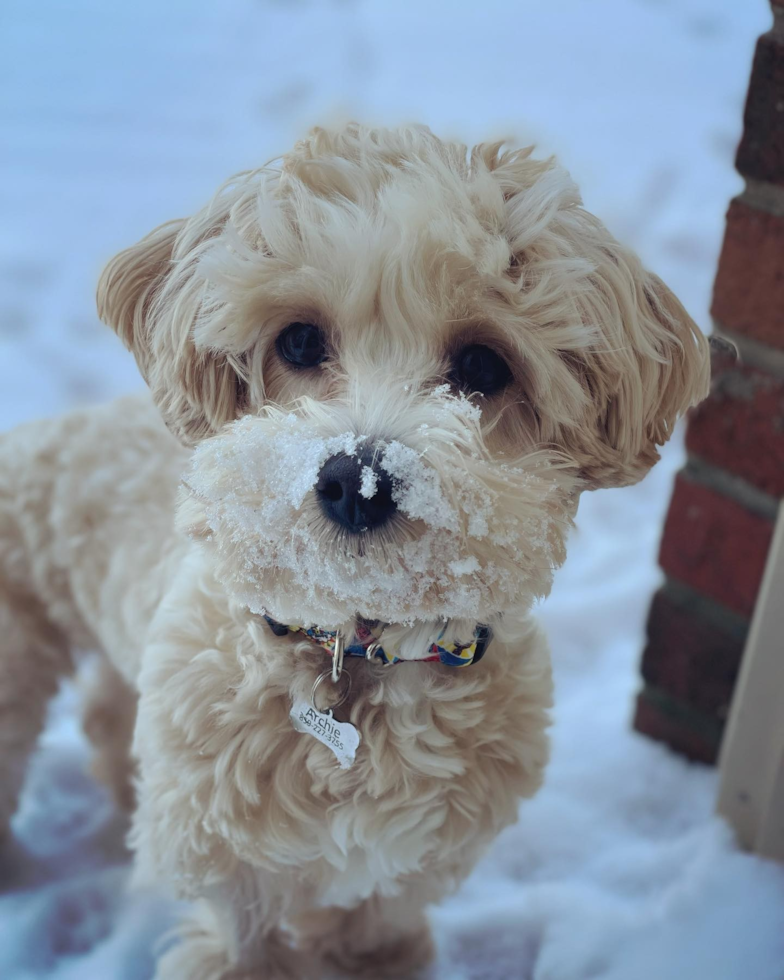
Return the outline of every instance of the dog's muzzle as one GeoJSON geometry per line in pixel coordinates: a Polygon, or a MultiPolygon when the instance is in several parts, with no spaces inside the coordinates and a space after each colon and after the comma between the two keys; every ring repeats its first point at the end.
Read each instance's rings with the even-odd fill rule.
{"type": "Polygon", "coordinates": [[[366,450],[357,456],[335,455],[326,460],[321,469],[315,489],[316,495],[323,513],[329,519],[352,533],[363,533],[386,524],[397,509],[392,496],[392,479],[377,464],[376,454],[371,450],[366,450]]]}

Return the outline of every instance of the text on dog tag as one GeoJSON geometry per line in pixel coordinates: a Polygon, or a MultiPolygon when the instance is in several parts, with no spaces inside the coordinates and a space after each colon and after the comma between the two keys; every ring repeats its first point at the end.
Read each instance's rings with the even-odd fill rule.
{"type": "Polygon", "coordinates": [[[353,763],[360,738],[358,730],[349,722],[342,723],[335,720],[331,710],[320,712],[308,701],[299,700],[293,706],[289,714],[294,728],[299,732],[311,735],[334,752],[341,769],[349,769],[353,763]]]}

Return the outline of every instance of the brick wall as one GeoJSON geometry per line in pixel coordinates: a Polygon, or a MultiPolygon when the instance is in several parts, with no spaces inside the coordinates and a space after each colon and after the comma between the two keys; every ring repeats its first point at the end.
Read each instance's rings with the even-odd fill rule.
{"type": "Polygon", "coordinates": [[[735,163],[746,184],[744,192],[730,203],[713,296],[714,331],[735,343],[740,359],[716,357],[711,397],[690,416],[687,432],[688,463],[677,479],[664,530],[659,560],[667,579],[651,603],[641,671],[645,683],[637,701],[634,727],[696,760],[715,762],[773,530],[779,500],[784,496],[784,7],[773,3],[774,25],[757,43],[744,116],[744,131],[735,163]]]}

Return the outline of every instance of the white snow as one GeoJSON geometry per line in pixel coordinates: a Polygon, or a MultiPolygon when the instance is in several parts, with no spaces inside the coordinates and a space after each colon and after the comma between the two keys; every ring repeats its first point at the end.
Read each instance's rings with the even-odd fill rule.
{"type": "MultiPolygon", "coordinates": [[[[303,2],[178,0],[124,4],[5,1],[0,99],[0,421],[5,425],[117,394],[139,384],[133,362],[95,318],[92,295],[102,261],[162,221],[196,208],[230,172],[259,163],[287,146],[307,123],[351,115],[373,120],[424,119],[439,131],[472,139],[506,132],[558,151],[593,209],[672,286],[704,326],[727,200],[741,187],[732,165],[754,39],[771,21],[767,0],[561,0],[559,4],[501,0],[303,2]]],[[[542,612],[553,645],[557,685],[553,760],[544,789],[499,840],[458,895],[433,913],[439,944],[438,980],[778,980],[784,975],[784,870],[736,850],[727,829],[713,814],[716,772],[686,763],[628,730],[645,612],[658,578],[654,554],[673,474],[682,458],[676,445],[642,486],[584,497],[567,561],[542,612]]],[[[19,843],[0,854],[0,976],[5,980],[145,980],[153,975],[153,945],[176,917],[177,908],[153,895],[127,895],[121,821],[84,771],[86,749],[76,727],[76,693],[68,686],[54,706],[15,824],[19,843]]]]}
{"type": "Polygon", "coordinates": [[[435,529],[457,529],[457,512],[450,502],[452,495],[445,495],[437,471],[431,468],[416,450],[395,440],[385,447],[382,459],[380,464],[393,480],[392,496],[399,509],[412,519],[418,519],[435,529]]]}
{"type": "Polygon", "coordinates": [[[361,470],[360,489],[360,495],[364,498],[370,500],[376,495],[378,487],[378,475],[372,466],[363,465],[361,470]]]}

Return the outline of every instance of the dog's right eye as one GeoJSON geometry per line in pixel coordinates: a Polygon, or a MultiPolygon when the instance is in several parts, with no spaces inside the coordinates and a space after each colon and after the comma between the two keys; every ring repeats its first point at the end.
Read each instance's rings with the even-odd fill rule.
{"type": "Polygon", "coordinates": [[[450,379],[455,386],[466,392],[492,396],[507,386],[512,381],[512,372],[504,359],[495,351],[485,345],[472,344],[459,351],[454,361],[450,375],[450,379]]]}
{"type": "Polygon", "coordinates": [[[276,347],[281,357],[291,364],[300,367],[313,367],[324,361],[327,355],[325,338],[322,331],[318,326],[308,323],[296,322],[288,325],[278,336],[276,340],[276,347]]]}

